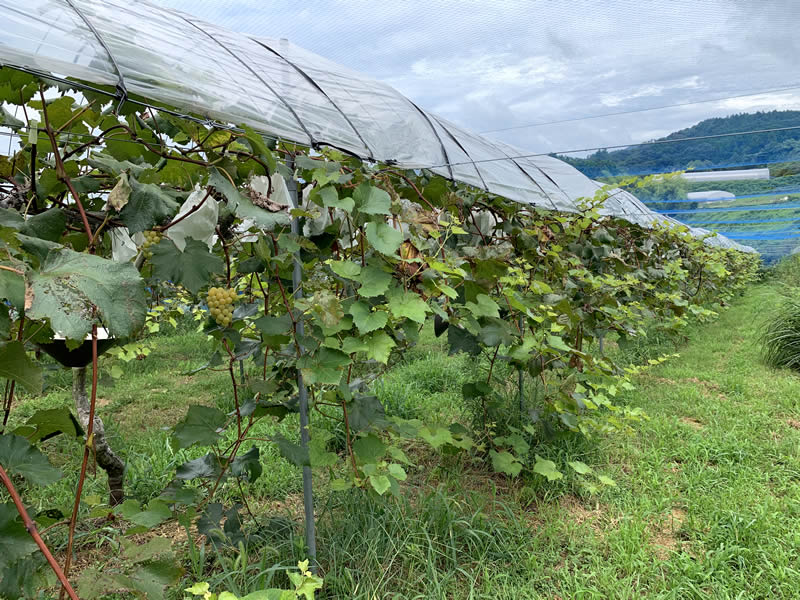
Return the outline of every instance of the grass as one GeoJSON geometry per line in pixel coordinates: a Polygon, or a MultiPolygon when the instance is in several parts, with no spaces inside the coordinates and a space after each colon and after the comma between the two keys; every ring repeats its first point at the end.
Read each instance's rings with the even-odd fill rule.
{"type": "Polygon", "coordinates": [[[794,296],[789,296],[785,301],[779,312],[774,316],[765,329],[762,339],[764,350],[764,359],[767,364],[774,367],[782,367],[800,369],[800,301],[794,296]]]}
{"type": "MultiPolygon", "coordinates": [[[[560,460],[582,460],[614,478],[618,485],[589,498],[571,478],[556,483],[510,481],[464,459],[419,451],[402,499],[374,499],[359,493],[329,493],[324,484],[318,485],[319,556],[326,582],[323,598],[539,599],[644,598],[673,599],[800,598],[800,377],[791,371],[769,369],[760,361],[759,335],[767,318],[782,302],[776,285],[754,286],[714,323],[694,326],[687,332],[689,341],[678,348],[681,356],[644,372],[623,401],[644,409],[649,417],[634,434],[618,434],[586,441],[553,441],[549,457],[560,460]]],[[[172,467],[191,455],[170,450],[165,429],[181,418],[189,404],[202,402],[228,409],[226,373],[203,372],[189,379],[180,374],[203,362],[201,339],[191,331],[159,338],[152,355],[127,366],[125,378],[114,387],[101,389],[103,415],[115,446],[129,462],[127,489],[141,501],[157,495],[172,467]]],[[[374,387],[390,414],[445,421],[464,412],[459,386],[474,378],[476,365],[466,357],[447,357],[441,341],[426,333],[420,343],[374,387]]],[[[265,474],[250,492],[260,507],[259,520],[277,512],[297,517],[299,474],[264,444],[265,474]]],[[[227,585],[234,581],[242,593],[274,564],[291,564],[304,554],[297,540],[275,540],[253,551],[251,570],[235,574],[207,563],[205,575],[214,584],[227,585]]],[[[55,372],[48,395],[25,401],[14,418],[19,419],[35,410],[69,402],[68,379],[55,372]]],[[[49,449],[54,461],[72,466],[79,450],[56,438],[49,449]]],[[[75,479],[68,477],[47,495],[68,501],[75,479]]],[[[289,418],[280,425],[264,425],[290,435],[298,425],[289,418]]],[[[90,479],[87,493],[104,494],[103,481],[90,479]]],[[[27,496],[30,503],[51,506],[45,496],[27,496]]],[[[658,338],[657,351],[675,351],[658,338]]],[[[645,357],[647,347],[636,347],[634,356],[645,357]]]]}

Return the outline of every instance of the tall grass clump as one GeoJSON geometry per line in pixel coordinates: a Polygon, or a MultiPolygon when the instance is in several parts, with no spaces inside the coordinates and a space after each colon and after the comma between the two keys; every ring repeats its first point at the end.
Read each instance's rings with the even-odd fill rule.
{"type": "Polygon", "coordinates": [[[795,288],[800,288],[800,253],[788,255],[779,261],[771,270],[771,276],[786,287],[794,291],[795,288]]]}
{"type": "Polygon", "coordinates": [[[764,360],[770,366],[780,368],[789,368],[800,370],[800,300],[795,296],[790,296],[785,299],[783,304],[779,311],[767,324],[761,338],[764,360]]]}

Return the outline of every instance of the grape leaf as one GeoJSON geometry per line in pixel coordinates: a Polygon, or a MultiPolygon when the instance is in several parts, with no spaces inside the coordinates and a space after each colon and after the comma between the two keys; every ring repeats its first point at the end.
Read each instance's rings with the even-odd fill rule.
{"type": "Polygon", "coordinates": [[[352,197],[339,198],[337,191],[333,186],[327,186],[319,189],[317,193],[322,204],[325,208],[338,208],[350,214],[354,210],[355,203],[352,197]]]}
{"type": "Polygon", "coordinates": [[[19,119],[12,115],[4,108],[0,108],[0,125],[20,129],[25,126],[25,122],[19,119]]]}
{"type": "Polygon", "coordinates": [[[209,283],[212,275],[222,273],[224,266],[222,259],[212,254],[205,243],[191,238],[186,238],[186,247],[182,253],[173,242],[167,238],[163,238],[158,244],[151,247],[153,255],[150,259],[154,268],[154,275],[160,279],[183,285],[186,289],[195,294],[209,283]]]}
{"type": "Polygon", "coordinates": [[[374,297],[385,293],[388,288],[392,278],[391,274],[378,267],[368,265],[362,269],[357,278],[353,278],[361,284],[358,290],[358,294],[363,297],[374,297]]]}
{"type": "Polygon", "coordinates": [[[386,364],[391,353],[391,351],[396,345],[395,341],[384,331],[378,331],[365,338],[368,347],[366,354],[368,358],[376,360],[381,363],[386,364]]]}
{"type": "Polygon", "coordinates": [[[204,446],[214,444],[221,435],[219,431],[224,424],[226,419],[225,413],[213,407],[198,405],[190,405],[186,417],[174,427],[172,438],[173,445],[177,448],[187,448],[196,444],[204,446]]]}
{"type": "Polygon", "coordinates": [[[389,464],[387,468],[390,475],[399,481],[405,481],[407,478],[407,474],[405,470],[401,465],[394,463],[389,464]]]}
{"type": "Polygon", "coordinates": [[[26,352],[22,343],[17,341],[0,342],[0,378],[15,380],[29,392],[36,393],[41,391],[43,382],[41,369],[31,361],[26,352]]]}
{"type": "Polygon", "coordinates": [[[277,444],[280,454],[288,461],[297,466],[310,466],[310,459],[308,449],[290,441],[280,434],[277,434],[271,438],[277,444]]]}
{"type": "Polygon", "coordinates": [[[598,480],[603,484],[607,486],[613,487],[617,487],[617,485],[615,481],[611,478],[605,475],[597,475],[598,480]]]}
{"type": "Polygon", "coordinates": [[[429,310],[428,306],[418,295],[404,291],[399,287],[394,287],[386,295],[389,308],[392,313],[395,317],[401,318],[405,317],[419,323],[424,323],[426,314],[429,310]]]}
{"type": "Polygon", "coordinates": [[[11,330],[11,320],[9,312],[9,307],[4,303],[0,303],[0,339],[6,339],[9,337],[11,330]]]}
{"type": "Polygon", "coordinates": [[[378,462],[387,451],[387,447],[375,434],[370,434],[354,441],[352,445],[355,456],[359,464],[373,464],[378,462]]]}
{"type": "Polygon", "coordinates": [[[212,452],[207,455],[188,461],[181,465],[176,470],[176,478],[186,480],[190,480],[196,478],[204,478],[217,477],[221,471],[221,464],[218,458],[212,452]]]}
{"type": "Polygon", "coordinates": [[[419,436],[429,443],[432,447],[437,449],[445,444],[451,443],[454,441],[450,430],[445,428],[440,427],[433,430],[427,427],[422,427],[419,431],[419,436]]]}
{"type": "Polygon", "coordinates": [[[564,341],[561,337],[552,335],[548,335],[547,338],[547,344],[552,348],[563,351],[568,352],[572,350],[564,341]]]}
{"type": "Polygon", "coordinates": [[[170,518],[173,515],[168,506],[164,501],[157,499],[152,500],[148,505],[146,509],[142,509],[136,500],[128,499],[119,506],[116,510],[127,520],[133,523],[150,529],[170,518]]]}
{"type": "Polygon", "coordinates": [[[495,471],[501,473],[508,475],[515,478],[521,471],[522,465],[513,454],[504,450],[498,452],[494,450],[490,450],[490,454],[492,462],[492,466],[495,471]]]}
{"type": "Polygon", "coordinates": [[[23,276],[13,272],[4,269],[0,271],[0,299],[8,299],[11,304],[20,311],[24,308],[25,283],[23,276]]]}
{"type": "Polygon", "coordinates": [[[459,352],[464,352],[473,356],[478,356],[481,352],[481,347],[477,338],[467,330],[457,326],[449,326],[447,331],[449,350],[450,356],[459,352]]]}
{"type": "Polygon", "coordinates": [[[544,459],[536,454],[536,461],[533,468],[533,471],[547,478],[548,481],[555,481],[562,478],[563,474],[557,470],[554,462],[549,460],[544,459]]]}
{"type": "Polygon", "coordinates": [[[342,368],[352,363],[351,357],[339,350],[323,347],[312,355],[307,354],[301,357],[297,362],[298,368],[302,369],[304,379],[309,383],[337,384],[341,378],[342,372],[342,368]]]}
{"type": "Polygon", "coordinates": [[[29,236],[43,239],[54,242],[60,239],[65,227],[66,221],[66,217],[63,212],[59,207],[54,207],[46,211],[28,218],[25,222],[20,231],[24,234],[29,236]]]}
{"type": "Polygon", "coordinates": [[[571,461],[567,463],[571,468],[579,474],[584,475],[592,472],[591,467],[580,461],[571,461]]]}
{"type": "Polygon", "coordinates": [[[155,184],[144,184],[137,181],[133,176],[129,176],[130,192],[127,202],[120,212],[120,219],[126,226],[131,234],[152,229],[156,225],[163,223],[176,214],[179,208],[179,204],[175,198],[155,184]]]}
{"type": "Polygon", "coordinates": [[[277,225],[289,225],[290,217],[287,211],[283,210],[272,212],[256,206],[251,199],[242,194],[218,169],[212,168],[209,174],[208,185],[213,187],[225,196],[231,209],[242,219],[250,219],[259,227],[266,230],[271,230],[277,225]]]}
{"type": "Polygon", "coordinates": [[[357,352],[366,352],[369,348],[366,342],[359,338],[355,337],[346,337],[342,342],[341,350],[346,354],[351,354],[357,352]]]}
{"type": "Polygon", "coordinates": [[[389,194],[384,190],[371,185],[366,182],[364,182],[353,191],[353,199],[358,210],[363,213],[377,215],[377,214],[390,215],[391,200],[389,194]]]}
{"type": "Polygon", "coordinates": [[[476,302],[467,302],[466,307],[476,317],[490,317],[499,318],[499,307],[497,303],[486,294],[479,294],[476,298],[476,302]]]}
{"type": "Polygon", "coordinates": [[[354,280],[358,280],[361,270],[361,266],[354,262],[344,260],[346,261],[331,261],[328,263],[333,272],[343,278],[354,280]]]}
{"type": "Polygon", "coordinates": [[[33,484],[45,486],[58,481],[62,475],[61,471],[53,467],[42,453],[25,439],[13,434],[5,434],[0,437],[0,462],[6,471],[24,476],[33,484]]]}
{"type": "Polygon", "coordinates": [[[63,248],[57,248],[49,251],[40,271],[31,273],[28,281],[32,299],[28,307],[28,315],[35,319],[49,318],[53,329],[71,340],[83,340],[92,328],[92,304],[96,306],[100,317],[113,337],[120,338],[130,337],[143,326],[147,310],[143,281],[135,267],[129,263],[122,263],[83,253],[79,253],[63,248]]]}
{"type": "Polygon", "coordinates": [[[9,565],[37,550],[37,545],[19,518],[19,514],[13,504],[9,503],[0,504],[0,565],[9,565]]]}
{"type": "Polygon", "coordinates": [[[26,438],[29,442],[33,443],[50,438],[62,433],[70,437],[82,437],[84,433],[82,426],[67,407],[57,408],[37,411],[33,416],[28,419],[24,425],[16,429],[14,433],[26,438]]]}
{"type": "Polygon", "coordinates": [[[349,312],[353,317],[353,321],[360,333],[365,334],[383,328],[386,324],[388,320],[388,314],[384,311],[371,311],[368,305],[358,300],[351,305],[349,312]]]}
{"type": "Polygon", "coordinates": [[[358,395],[353,397],[352,401],[347,403],[347,411],[349,423],[352,430],[356,432],[362,431],[372,426],[381,427],[386,424],[385,415],[385,410],[377,396],[371,395],[358,395]]]}
{"type": "Polygon", "coordinates": [[[390,481],[386,475],[381,475],[371,474],[369,478],[370,483],[373,488],[379,495],[383,495],[385,493],[390,489],[391,485],[390,481]]]}
{"type": "Polygon", "coordinates": [[[396,253],[403,241],[403,233],[384,223],[368,222],[365,227],[367,240],[376,250],[386,255],[391,255],[396,253]]]}
{"type": "Polygon", "coordinates": [[[241,455],[236,456],[231,465],[231,469],[234,476],[246,478],[248,482],[252,483],[258,479],[262,473],[262,466],[259,459],[260,455],[259,448],[254,446],[247,452],[241,455]]]}

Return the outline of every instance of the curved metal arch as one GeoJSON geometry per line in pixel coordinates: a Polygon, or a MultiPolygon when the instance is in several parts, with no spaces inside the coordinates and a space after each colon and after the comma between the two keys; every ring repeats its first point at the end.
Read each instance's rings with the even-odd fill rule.
{"type": "Polygon", "coordinates": [[[250,37],[249,39],[271,52],[282,60],[304,78],[308,82],[317,89],[346,121],[361,142],[368,153],[370,160],[374,160],[374,153],[366,141],[347,115],[313,78],[309,75],[301,68],[274,49],[257,38],[250,37]]]}
{"type": "MultiPolygon", "coordinates": [[[[483,185],[484,191],[490,192],[485,180],[482,175],[475,162],[457,138],[449,130],[435,115],[431,115],[436,121],[439,126],[447,133],[450,138],[462,151],[471,163],[483,185]]],[[[447,164],[448,168],[450,169],[450,164],[447,164]]]]}
{"type": "MultiPolygon", "coordinates": [[[[558,210],[554,201],[544,190],[541,186],[518,162],[507,153],[492,142],[488,138],[484,138],[484,141],[490,145],[490,146],[504,155],[540,190],[543,195],[551,204],[553,210],[558,210]]],[[[560,187],[549,177],[548,178],[557,188],[563,194],[568,198],[568,197],[560,187]]],[[[543,171],[537,167],[540,172],[547,177],[543,171]]]]}
{"type": "Polygon", "coordinates": [[[429,125],[441,147],[443,156],[446,162],[446,166],[450,175],[450,180],[455,180],[450,162],[449,156],[441,138],[426,112],[419,107],[414,102],[409,100],[410,104],[420,113],[429,125]]]}
{"type": "Polygon", "coordinates": [[[119,80],[116,87],[119,93],[119,100],[120,100],[117,111],[127,99],[128,93],[123,74],[113,54],[104,39],[85,14],[74,4],[73,0],[65,0],[68,6],[73,9],[90,30],[101,46],[106,52],[115,70],[119,80]]]}
{"type": "Polygon", "coordinates": [[[294,109],[264,78],[239,56],[210,33],[180,13],[176,11],[175,14],[212,40],[227,52],[240,63],[270,91],[287,109],[292,115],[304,133],[308,136],[309,142],[312,147],[316,147],[318,142],[307,128],[294,109]]]}

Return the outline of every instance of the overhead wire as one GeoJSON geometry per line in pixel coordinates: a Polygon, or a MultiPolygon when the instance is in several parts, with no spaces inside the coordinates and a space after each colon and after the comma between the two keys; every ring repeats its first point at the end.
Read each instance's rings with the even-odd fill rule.
{"type": "Polygon", "coordinates": [[[684,107],[699,104],[719,102],[732,99],[736,99],[794,90],[800,90],[800,84],[790,86],[728,96],[712,99],[694,101],[664,105],[660,106],[614,112],[542,122],[480,131],[479,134],[495,133],[537,127],[610,117],[621,116],[666,109],[684,107]]]}

